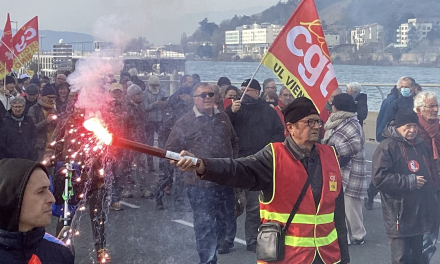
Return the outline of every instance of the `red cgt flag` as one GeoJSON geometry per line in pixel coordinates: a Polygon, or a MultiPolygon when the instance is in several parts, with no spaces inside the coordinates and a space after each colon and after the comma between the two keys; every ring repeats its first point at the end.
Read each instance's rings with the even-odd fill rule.
{"type": "Polygon", "coordinates": [[[263,64],[274,72],[295,97],[306,97],[311,99],[319,111],[323,109],[328,99],[332,93],[338,86],[335,74],[315,4],[313,0],[303,0],[298,6],[269,49],[262,61],[263,64]]]}
{"type": "Polygon", "coordinates": [[[1,38],[0,45],[0,79],[3,79],[11,70],[13,66],[13,50],[14,42],[13,44],[11,25],[9,13],[8,13],[6,22],[3,33],[3,37],[1,38]]]}
{"type": "Polygon", "coordinates": [[[24,26],[20,28],[16,34],[14,35],[13,42],[15,44],[14,49],[15,52],[13,68],[16,72],[25,64],[30,61],[35,53],[39,51],[39,44],[38,21],[38,17],[36,16],[25,24],[24,26]]]}

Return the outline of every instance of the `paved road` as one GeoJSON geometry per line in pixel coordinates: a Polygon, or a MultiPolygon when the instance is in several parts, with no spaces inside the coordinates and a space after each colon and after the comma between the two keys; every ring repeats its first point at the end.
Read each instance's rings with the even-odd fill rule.
{"type": "MultiPolygon", "coordinates": [[[[141,206],[139,209],[133,209],[128,207],[123,211],[109,213],[107,228],[108,245],[113,259],[112,263],[125,264],[197,264],[198,260],[193,229],[190,226],[192,222],[192,213],[174,213],[171,204],[171,197],[166,197],[165,201],[166,211],[154,211],[154,201],[138,198],[128,199],[124,201],[141,206]]],[[[367,230],[366,243],[360,246],[350,246],[351,264],[381,264],[390,263],[389,242],[385,234],[380,203],[375,203],[373,211],[364,211],[364,223],[367,230]]],[[[86,212],[80,220],[80,234],[74,241],[76,253],[76,263],[94,263],[95,252],[93,252],[93,244],[91,234],[90,220],[86,212]]],[[[244,244],[236,243],[232,253],[225,255],[219,255],[219,264],[256,264],[255,254],[246,251],[244,244]]],[[[366,143],[366,159],[370,161],[377,144],[366,143]]],[[[242,215],[238,220],[238,238],[244,239],[244,218],[242,215]]],[[[440,254],[436,254],[430,263],[440,263],[440,254]]],[[[54,231],[54,223],[48,229],[49,233],[54,231]]],[[[367,163],[367,170],[371,172],[371,163],[367,163]]]]}

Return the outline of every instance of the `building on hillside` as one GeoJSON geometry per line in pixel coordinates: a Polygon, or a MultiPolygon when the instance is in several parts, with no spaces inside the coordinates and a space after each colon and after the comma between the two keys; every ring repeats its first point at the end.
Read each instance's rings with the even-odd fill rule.
{"type": "Polygon", "coordinates": [[[397,30],[396,41],[395,47],[407,47],[409,44],[418,42],[425,38],[429,32],[433,30],[437,30],[440,26],[440,18],[415,18],[407,20],[409,22],[401,24],[397,30]]]}
{"type": "Polygon", "coordinates": [[[324,34],[327,45],[329,50],[331,50],[336,46],[340,45],[341,43],[341,37],[339,33],[333,32],[324,31],[324,34]]]}
{"type": "Polygon", "coordinates": [[[271,45],[282,29],[282,25],[276,25],[268,23],[261,23],[263,24],[244,25],[235,29],[237,30],[227,31],[225,33],[225,37],[226,53],[233,53],[243,57],[249,56],[255,59],[261,59],[265,53],[271,45]]]}
{"type": "Polygon", "coordinates": [[[73,68],[72,60],[73,52],[73,48],[72,44],[67,44],[62,42],[64,41],[61,39],[58,44],[54,44],[52,48],[53,62],[53,64],[55,68],[55,70],[64,72],[65,71],[71,71],[73,68]]]}
{"type": "Polygon", "coordinates": [[[356,26],[354,30],[351,31],[351,44],[355,44],[356,45],[358,50],[362,46],[366,45],[370,43],[378,43],[382,41],[383,39],[383,26],[380,25],[376,23],[373,23],[373,24],[361,26],[356,26]]]}

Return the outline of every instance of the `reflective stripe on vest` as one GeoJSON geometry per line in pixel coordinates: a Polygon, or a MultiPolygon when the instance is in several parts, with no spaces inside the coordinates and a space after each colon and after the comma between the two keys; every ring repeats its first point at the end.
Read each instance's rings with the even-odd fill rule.
{"type": "MultiPolygon", "coordinates": [[[[298,224],[323,224],[332,223],[334,220],[334,213],[329,213],[331,214],[315,215],[299,214],[295,214],[295,215],[291,223],[298,224]]],[[[272,212],[270,212],[266,210],[260,210],[260,217],[266,219],[274,220],[282,223],[286,223],[290,214],[284,214],[272,212]]]]}
{"type": "MultiPolygon", "coordinates": [[[[283,264],[298,263],[311,264],[318,253],[325,264],[331,264],[340,262],[341,257],[338,242],[338,236],[334,221],[335,200],[340,193],[342,186],[342,179],[338,162],[333,148],[325,145],[315,144],[321,161],[323,179],[322,184],[321,198],[317,209],[310,185],[304,198],[285,235],[285,259],[278,263],[283,264]]],[[[270,201],[266,202],[260,200],[260,215],[263,223],[274,221],[285,224],[304,184],[308,176],[307,172],[301,162],[292,155],[283,143],[271,143],[273,158],[273,192],[270,201]]],[[[266,264],[261,261],[257,263],[266,264]]]]}
{"type": "Polygon", "coordinates": [[[315,237],[317,238],[309,237],[302,237],[286,236],[285,239],[285,245],[296,247],[314,247],[312,248],[325,246],[330,244],[338,238],[336,229],[332,229],[334,230],[326,237],[315,237]]]}

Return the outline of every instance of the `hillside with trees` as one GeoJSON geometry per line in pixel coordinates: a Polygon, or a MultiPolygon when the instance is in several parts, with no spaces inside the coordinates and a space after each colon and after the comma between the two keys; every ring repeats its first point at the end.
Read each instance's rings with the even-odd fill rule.
{"type": "MultiPolygon", "coordinates": [[[[384,26],[385,30],[385,39],[387,43],[391,43],[394,39],[396,30],[401,23],[406,22],[408,18],[421,17],[437,17],[440,12],[440,6],[437,0],[420,0],[417,2],[407,0],[315,0],[323,25],[324,29],[329,25],[339,25],[348,28],[356,26],[374,23],[378,23],[384,26]]],[[[182,34],[181,44],[185,53],[192,53],[200,57],[217,57],[223,46],[225,36],[224,32],[228,30],[233,30],[237,27],[256,23],[260,24],[265,22],[284,25],[296,8],[301,0],[289,0],[285,2],[279,2],[275,5],[268,8],[259,14],[247,15],[236,15],[229,19],[224,20],[218,25],[212,22],[207,18],[200,22],[200,25],[193,34],[189,36],[182,34]]],[[[431,34],[431,38],[436,36],[431,34]]]]}

